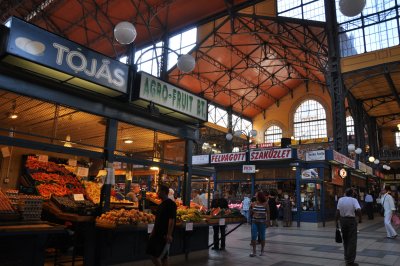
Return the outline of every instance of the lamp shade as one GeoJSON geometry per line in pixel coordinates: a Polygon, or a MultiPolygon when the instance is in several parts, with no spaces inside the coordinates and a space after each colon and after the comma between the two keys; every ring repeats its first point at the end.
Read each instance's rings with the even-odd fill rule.
{"type": "Polygon", "coordinates": [[[348,147],[348,151],[350,152],[354,152],[355,150],[355,145],[353,144],[349,144],[348,147]]]}
{"type": "Polygon", "coordinates": [[[125,45],[128,44],[132,43],[135,39],[137,35],[137,32],[133,24],[129,22],[125,21],[124,21],[117,24],[114,29],[114,36],[118,43],[125,45]]]}
{"type": "Polygon", "coordinates": [[[368,159],[370,163],[371,161],[371,163],[375,161],[375,158],[372,156],[371,155],[368,159]]]}
{"type": "Polygon", "coordinates": [[[361,148],[357,148],[355,151],[356,154],[361,154],[362,153],[362,149],[361,148]]]}
{"type": "Polygon", "coordinates": [[[233,139],[233,135],[231,133],[227,133],[226,135],[226,139],[229,141],[231,141],[233,139]]]}
{"type": "Polygon", "coordinates": [[[380,160],[379,162],[379,159],[375,159],[374,162],[374,164],[379,164],[380,160]]]}
{"type": "Polygon", "coordinates": [[[177,63],[178,68],[183,72],[186,73],[192,72],[195,66],[195,60],[192,55],[187,54],[185,55],[183,55],[179,56],[177,63]]]}
{"type": "Polygon", "coordinates": [[[341,12],[344,16],[351,17],[353,17],[359,15],[363,10],[366,4],[366,0],[340,0],[339,3],[339,8],[341,12]]]}

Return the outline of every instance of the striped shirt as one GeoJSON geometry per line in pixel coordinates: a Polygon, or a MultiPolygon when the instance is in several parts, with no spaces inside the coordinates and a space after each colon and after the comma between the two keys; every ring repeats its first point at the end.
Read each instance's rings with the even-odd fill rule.
{"type": "Polygon", "coordinates": [[[266,221],[267,217],[267,212],[266,205],[264,204],[259,204],[255,203],[252,209],[253,213],[253,217],[252,215],[253,220],[251,221],[258,223],[262,223],[266,221]]]}

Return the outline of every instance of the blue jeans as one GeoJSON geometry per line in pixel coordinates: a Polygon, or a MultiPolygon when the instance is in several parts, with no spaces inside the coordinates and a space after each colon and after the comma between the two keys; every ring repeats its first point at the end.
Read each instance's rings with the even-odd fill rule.
{"type": "Polygon", "coordinates": [[[249,210],[242,210],[243,214],[246,218],[247,222],[250,223],[251,222],[250,218],[250,214],[249,210]]]}
{"type": "Polygon", "coordinates": [[[252,241],[256,241],[259,234],[261,242],[262,241],[265,241],[266,225],[265,223],[255,223],[253,222],[251,226],[251,239],[252,241]]]}

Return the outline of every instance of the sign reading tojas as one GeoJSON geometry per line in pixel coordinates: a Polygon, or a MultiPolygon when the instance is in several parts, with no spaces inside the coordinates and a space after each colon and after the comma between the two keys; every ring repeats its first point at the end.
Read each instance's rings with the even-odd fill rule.
{"type": "Polygon", "coordinates": [[[145,100],[176,111],[199,119],[203,121],[207,121],[208,109],[208,104],[206,100],[173,85],[165,82],[153,76],[143,72],[140,72],[141,79],[140,82],[140,89],[138,97],[145,100]]]}
{"type": "Polygon", "coordinates": [[[67,40],[17,18],[13,17],[10,24],[10,31],[7,48],[8,53],[41,65],[52,68],[71,75],[117,91],[121,93],[127,93],[127,87],[128,73],[129,69],[127,65],[102,55],[71,41],[67,40]]]}
{"type": "Polygon", "coordinates": [[[251,150],[250,153],[250,161],[272,160],[289,159],[293,158],[292,157],[292,149],[290,148],[284,148],[282,149],[271,149],[255,150],[251,150]]]}

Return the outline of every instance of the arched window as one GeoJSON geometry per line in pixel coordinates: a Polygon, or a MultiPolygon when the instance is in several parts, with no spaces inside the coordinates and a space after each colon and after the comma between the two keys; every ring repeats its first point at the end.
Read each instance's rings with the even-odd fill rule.
{"type": "Polygon", "coordinates": [[[395,134],[396,146],[400,148],[400,132],[396,132],[395,134]]]}
{"type": "Polygon", "coordinates": [[[301,140],[304,139],[310,139],[323,138],[327,137],[327,129],[326,114],[325,110],[322,105],[318,102],[314,100],[306,100],[297,108],[294,114],[294,137],[301,140]]]}
{"type": "Polygon", "coordinates": [[[264,134],[264,142],[267,143],[271,143],[280,142],[282,137],[282,130],[279,126],[273,125],[269,127],[268,127],[264,134]]]}
{"type": "Polygon", "coordinates": [[[352,117],[353,116],[347,116],[346,118],[346,122],[347,136],[354,136],[354,121],[352,117]]]}

